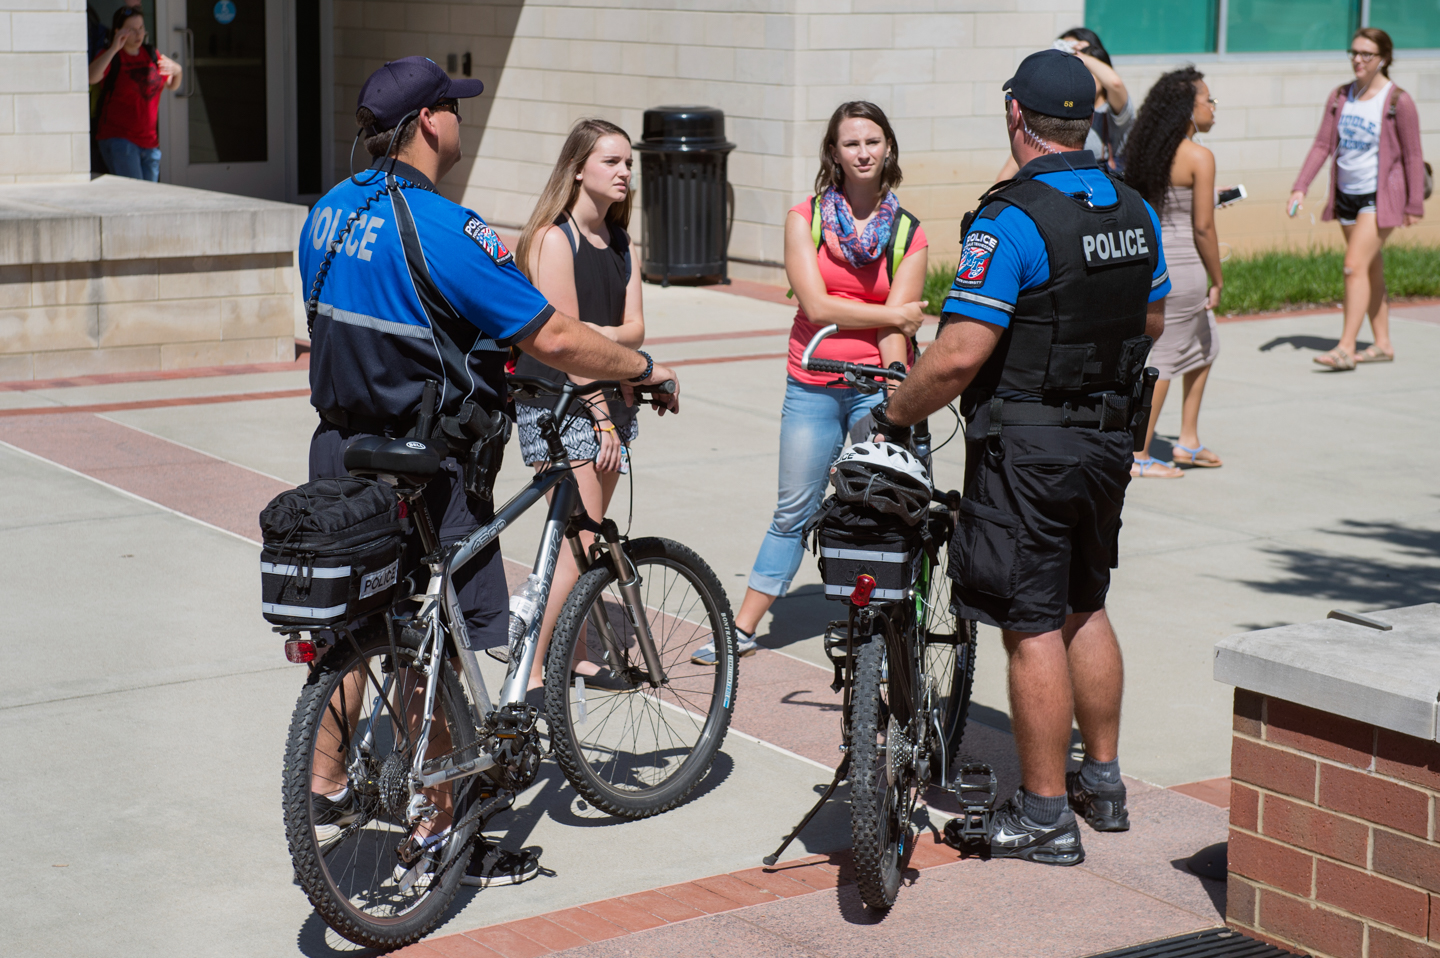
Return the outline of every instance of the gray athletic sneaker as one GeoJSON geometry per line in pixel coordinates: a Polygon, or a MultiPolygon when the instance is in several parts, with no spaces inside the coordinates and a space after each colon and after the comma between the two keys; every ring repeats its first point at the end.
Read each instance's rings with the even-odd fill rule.
{"type": "Polygon", "coordinates": [[[1127,831],[1129,827],[1128,810],[1126,804],[1126,786],[1121,782],[1112,784],[1104,783],[1093,786],[1086,785],[1082,780],[1079,772],[1069,772],[1066,777],[1068,803],[1072,809],[1087,821],[1094,830],[1105,832],[1127,831]]]}
{"type": "MultiPolygon", "coordinates": [[[[713,640],[695,650],[690,657],[690,661],[695,664],[714,666],[717,660],[713,640]]],[[[760,648],[753,636],[748,638],[737,632],[737,653],[741,658],[753,654],[760,648]]]]}
{"type": "Polygon", "coordinates": [[[1067,866],[1080,864],[1085,857],[1077,820],[1072,810],[1066,807],[1057,823],[1048,826],[1035,823],[1023,815],[1018,793],[995,811],[990,838],[990,858],[1016,858],[1044,864],[1067,866]]]}

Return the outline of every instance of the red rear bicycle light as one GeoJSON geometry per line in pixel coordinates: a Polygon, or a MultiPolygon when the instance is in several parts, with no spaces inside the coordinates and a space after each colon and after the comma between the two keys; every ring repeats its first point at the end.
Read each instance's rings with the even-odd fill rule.
{"type": "Polygon", "coordinates": [[[398,516],[402,519],[406,518],[408,514],[408,504],[403,500],[398,501],[398,516]]]}
{"type": "Polygon", "coordinates": [[[316,658],[316,647],[311,640],[298,639],[288,639],[285,643],[285,654],[288,661],[297,664],[309,663],[316,658]]]}
{"type": "Polygon", "coordinates": [[[875,578],[867,574],[859,574],[856,579],[855,587],[850,597],[851,604],[860,607],[867,607],[876,584],[875,578]]]}

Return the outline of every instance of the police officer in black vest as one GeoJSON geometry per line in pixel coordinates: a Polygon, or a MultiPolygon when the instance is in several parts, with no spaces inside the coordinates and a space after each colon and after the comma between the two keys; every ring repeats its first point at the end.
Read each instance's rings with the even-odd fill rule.
{"type": "Polygon", "coordinates": [[[1006,86],[1006,123],[1019,174],[989,190],[966,222],[961,260],[937,338],[876,417],[878,427],[895,435],[960,395],[967,424],[966,476],[950,557],[955,615],[1000,627],[1008,655],[1012,724],[1022,769],[1022,788],[993,817],[990,854],[1059,865],[1075,865],[1084,859],[1076,812],[1098,830],[1125,831],[1128,817],[1117,752],[1123,678],[1122,654],[1104,608],[1111,568],[1116,566],[1121,507],[1130,475],[1135,426],[1148,418],[1144,357],[1163,328],[1163,300],[1169,289],[1157,216],[1137,193],[1106,173],[1083,147],[1092,111],[1094,82],[1080,59],[1053,48],[1027,57],[1006,86]],[[1066,774],[1072,716],[1085,739],[1086,757],[1080,771],[1066,774]]]}

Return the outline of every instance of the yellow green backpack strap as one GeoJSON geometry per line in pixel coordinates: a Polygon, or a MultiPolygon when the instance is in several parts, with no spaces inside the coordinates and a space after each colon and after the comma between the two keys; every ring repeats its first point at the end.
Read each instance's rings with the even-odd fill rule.
{"type": "MultiPolygon", "coordinates": [[[[820,195],[812,196],[811,213],[811,232],[812,242],[816,247],[817,255],[822,244],[823,226],[820,210],[820,195]]],[[[786,295],[787,299],[794,297],[794,289],[789,288],[786,295]]]]}
{"type": "Polygon", "coordinates": [[[892,281],[898,269],[914,240],[919,220],[907,211],[902,208],[897,211],[895,223],[887,249],[886,264],[888,276],[892,281]]]}

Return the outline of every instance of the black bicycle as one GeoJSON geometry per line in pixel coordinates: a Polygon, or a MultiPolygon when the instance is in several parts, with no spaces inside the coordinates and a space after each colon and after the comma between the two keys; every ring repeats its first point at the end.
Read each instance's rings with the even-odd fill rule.
{"type": "MultiPolygon", "coordinates": [[[[883,910],[894,904],[915,831],[915,807],[930,784],[948,787],[960,777],[956,762],[970,703],[976,648],[975,622],[955,619],[949,608],[950,585],[945,567],[959,493],[933,492],[928,514],[921,521],[918,555],[889,556],[907,569],[903,588],[877,588],[875,577],[863,571],[865,559],[843,564],[845,549],[821,549],[828,596],[847,602],[848,618],[830,623],[823,646],[834,667],[834,689],[842,692],[843,759],[831,783],[815,805],[765,863],[772,866],[846,778],[851,782],[851,829],[858,890],[864,903],[883,910]]],[[[892,369],[812,358],[816,345],[837,329],[832,325],[818,332],[804,351],[802,368],[841,377],[829,385],[851,387],[872,393],[906,377],[898,363],[892,369]]],[[[930,471],[933,457],[928,422],[915,425],[908,448],[930,471]]]]}
{"type": "MultiPolygon", "coordinates": [[[[326,924],[355,943],[386,950],[417,941],[439,923],[453,898],[487,818],[504,809],[534,780],[544,752],[538,719],[547,717],[554,754],[567,779],[592,805],[617,816],[639,819],[674,808],[686,799],[707,772],[727,733],[737,681],[733,618],[724,589],[704,559],[676,541],[658,538],[627,539],[610,520],[596,524],[585,514],[558,427],[577,401],[620,383],[555,384],[513,376],[512,392],[557,396],[554,409],[540,418],[551,461],[481,529],[442,548],[420,492],[439,470],[440,457],[422,442],[379,438],[358,440],[345,454],[346,470],[390,481],[414,524],[425,552],[392,605],[303,640],[288,626],[287,656],[313,664],[292,716],[283,775],[284,819],[297,880],[326,924]],[[452,579],[510,524],[554,490],[531,579],[537,587],[528,619],[512,616],[507,677],[493,705],[465,630],[452,579]],[[582,574],[563,607],[547,657],[543,712],[525,698],[559,548],[567,537],[582,574]],[[584,657],[607,669],[605,688],[589,687],[574,666],[584,657]],[[690,663],[689,649],[713,641],[717,663],[702,667],[690,663]],[[597,534],[588,552],[579,546],[581,530],[597,534]]],[[[635,387],[640,399],[654,401],[663,387],[635,387]]]]}

